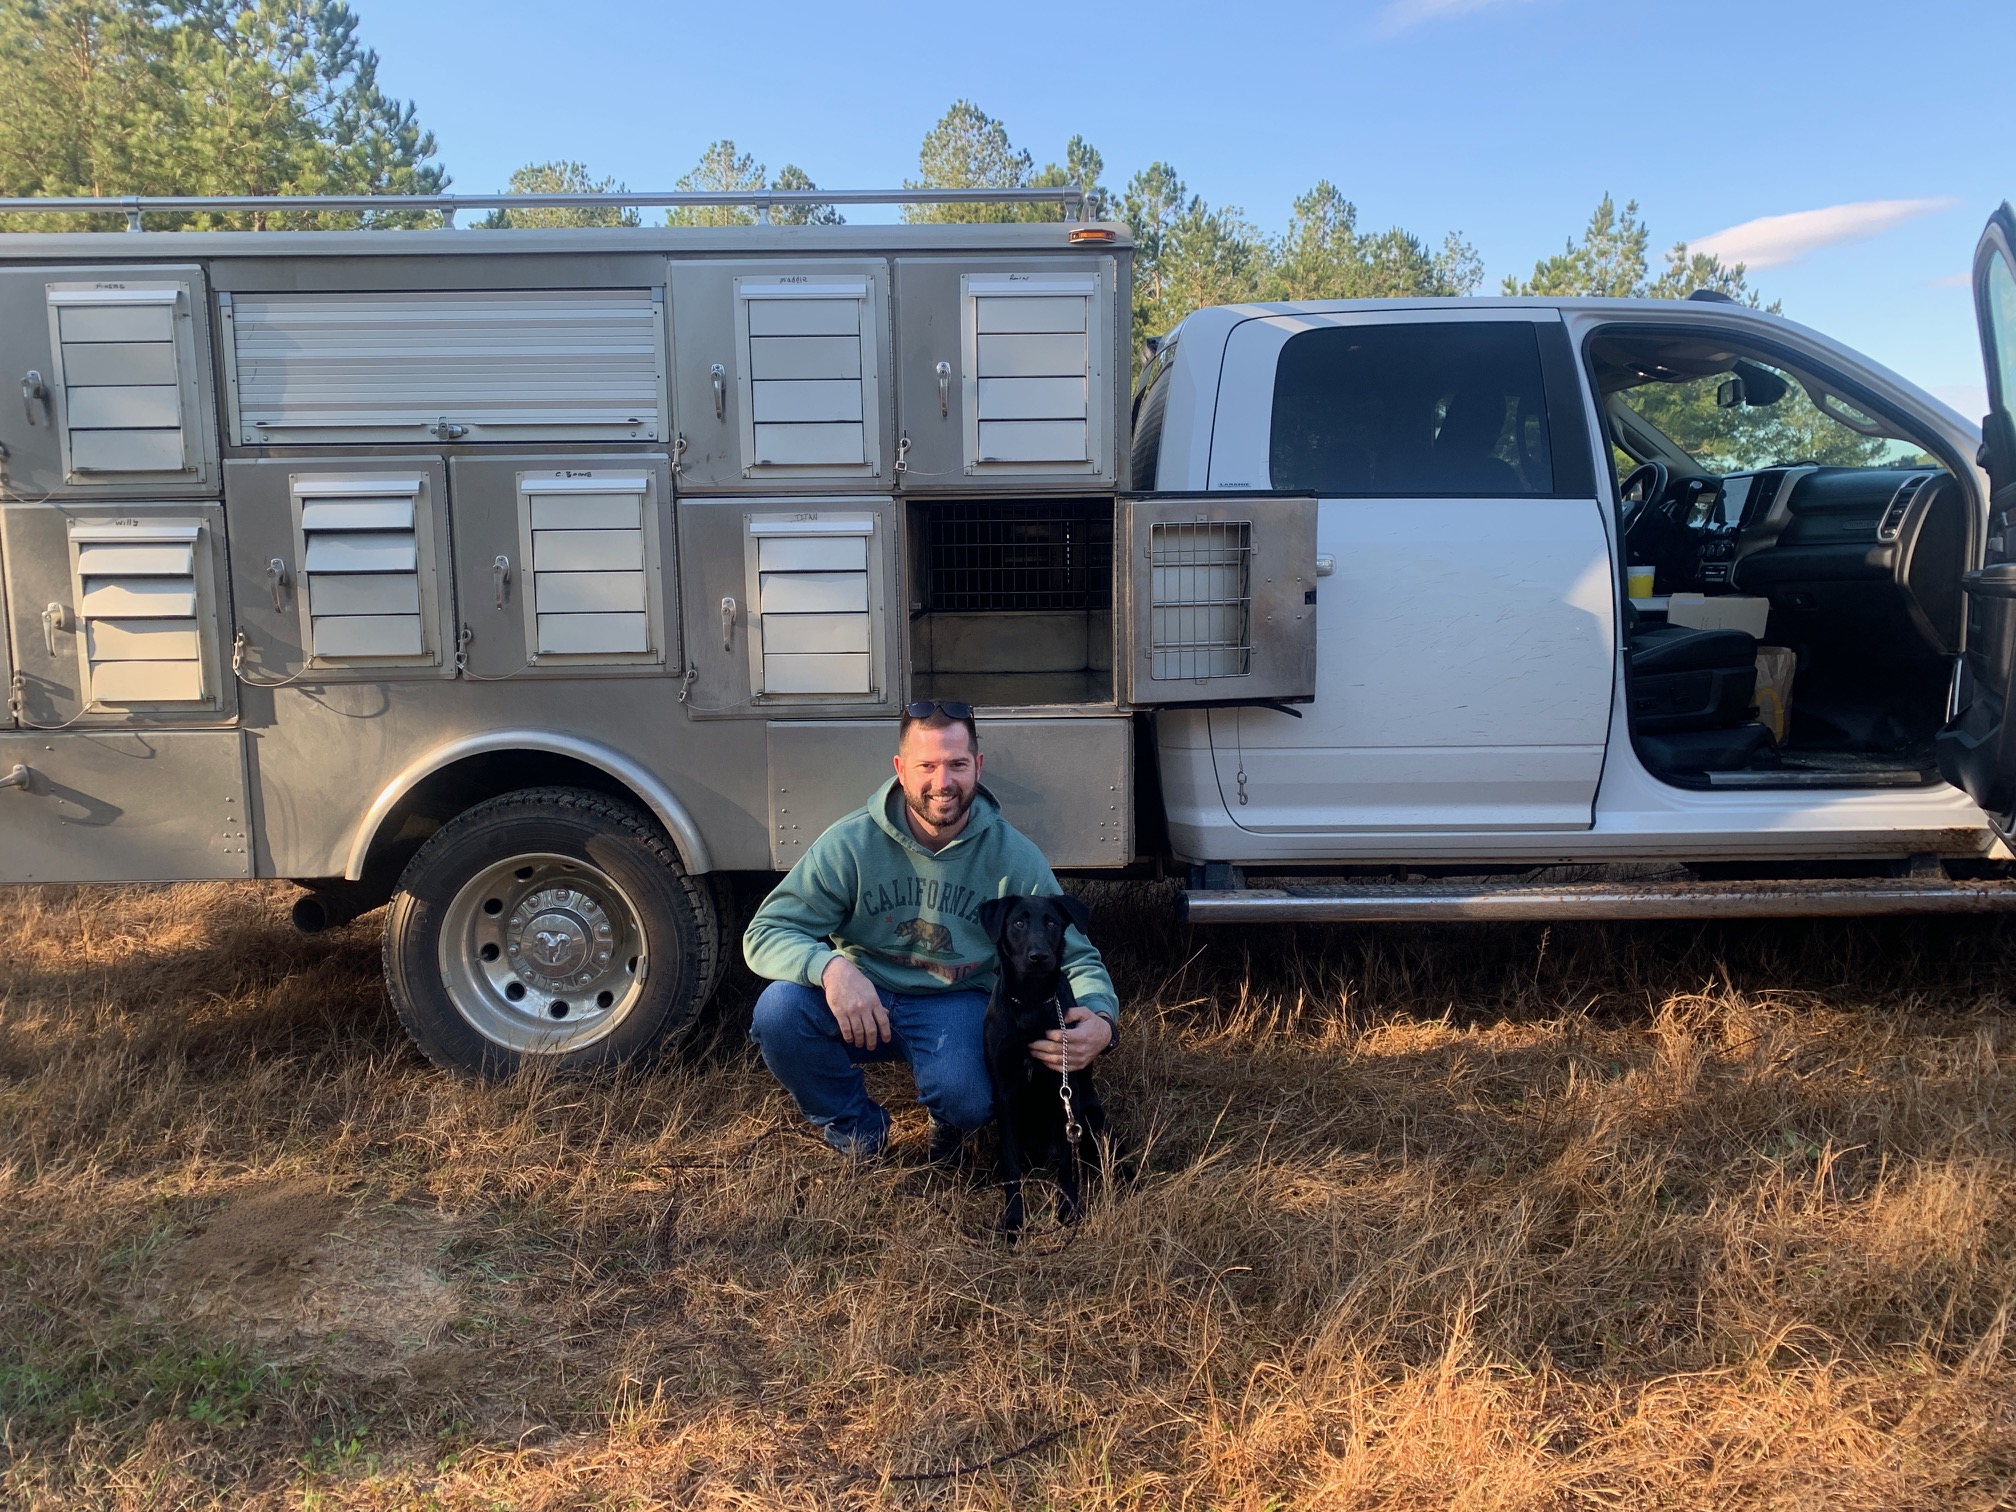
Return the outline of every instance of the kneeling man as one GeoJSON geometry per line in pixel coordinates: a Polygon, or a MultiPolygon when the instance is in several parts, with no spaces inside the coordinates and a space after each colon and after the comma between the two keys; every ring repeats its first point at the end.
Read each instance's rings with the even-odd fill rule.
{"type": "MultiPolygon", "coordinates": [[[[745,958],[753,971],[772,980],[757,1001],[751,1033],[767,1065],[833,1147],[862,1156],[878,1152],[888,1136],[890,1115],[867,1095],[860,1062],[907,1060],[931,1119],[931,1157],[942,1162],[956,1155],[964,1135],[992,1118],[992,1094],[983,1051],[982,1024],[996,969],[995,948],[975,916],[980,903],[995,896],[1060,893],[1053,871],[1033,843],[1007,823],[979,780],[982,762],[971,706],[954,701],[911,703],[900,720],[894,777],[862,807],[827,828],[764,903],[744,933],[745,958]]],[[[1031,1053],[1052,1069],[1082,1068],[1113,1041],[1117,998],[1096,948],[1074,930],[1067,933],[1064,970],[1077,1004],[1064,1027],[1031,1046],[1031,1053]]]]}

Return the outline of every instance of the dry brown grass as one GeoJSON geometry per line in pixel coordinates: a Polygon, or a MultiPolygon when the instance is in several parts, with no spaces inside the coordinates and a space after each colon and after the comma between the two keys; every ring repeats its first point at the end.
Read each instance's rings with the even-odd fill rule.
{"type": "Polygon", "coordinates": [[[621,1080],[469,1087],[427,1069],[406,1046],[378,987],[374,919],[316,942],[289,933],[281,890],[223,887],[11,893],[0,940],[0,1498],[21,1506],[1368,1507],[1954,1508],[2008,1505],[2016,1479],[2016,1146],[2011,1139],[2013,930],[1994,924],[1197,932],[1167,925],[1153,894],[1095,889],[1100,931],[1130,1004],[1127,1036],[1103,1079],[1146,1156],[1139,1182],[1107,1195],[1068,1247],[1046,1228],[1018,1255],[987,1242],[995,1193],[926,1174],[914,1109],[893,1161],[854,1168],[792,1132],[788,1106],[726,1024],[700,1060],[621,1080]],[[987,1459],[1062,1426],[1071,1432],[994,1468],[925,1482],[893,1478],[987,1459]]]}

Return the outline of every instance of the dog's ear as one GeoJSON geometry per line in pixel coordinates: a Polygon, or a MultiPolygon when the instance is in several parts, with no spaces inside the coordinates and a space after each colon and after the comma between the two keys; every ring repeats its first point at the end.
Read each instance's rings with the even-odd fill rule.
{"type": "Polygon", "coordinates": [[[1019,899],[1012,896],[986,899],[979,904],[976,911],[977,919],[990,941],[998,947],[1001,942],[1002,931],[1009,911],[1019,899]]]}
{"type": "Polygon", "coordinates": [[[1089,940],[1090,908],[1082,899],[1069,894],[1060,894],[1051,899],[1063,911],[1070,923],[1076,926],[1089,940]]]}

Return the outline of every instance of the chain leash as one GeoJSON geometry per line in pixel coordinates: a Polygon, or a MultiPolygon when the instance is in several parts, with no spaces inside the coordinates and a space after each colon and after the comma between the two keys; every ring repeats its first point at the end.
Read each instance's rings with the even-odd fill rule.
{"type": "Polygon", "coordinates": [[[1070,1076],[1068,1027],[1065,1022],[1065,1011],[1060,997],[1054,1000],[1060,1031],[1066,1031],[1060,1043],[1062,1066],[1060,1073],[1060,1095],[1066,1133],[1075,1162],[1082,1130],[1076,1118],[1070,1076]]]}

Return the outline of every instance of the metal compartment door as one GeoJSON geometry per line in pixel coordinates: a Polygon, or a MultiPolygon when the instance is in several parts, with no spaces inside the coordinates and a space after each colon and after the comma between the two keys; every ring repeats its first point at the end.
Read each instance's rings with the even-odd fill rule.
{"type": "Polygon", "coordinates": [[[1316,692],[1316,501],[1313,495],[1221,492],[1211,494],[1126,496],[1120,502],[1120,635],[1121,698],[1129,707],[1310,701],[1316,692]]]}
{"type": "Polygon", "coordinates": [[[1095,489],[1114,486],[1127,364],[1117,262],[1111,255],[1039,259],[903,258],[895,262],[900,446],[907,442],[903,487],[912,492],[990,487],[1095,489]]]}
{"type": "Polygon", "coordinates": [[[457,637],[448,569],[447,476],[439,457],[398,457],[319,461],[278,460],[232,461],[225,468],[238,625],[245,636],[244,672],[251,683],[361,681],[455,676],[457,637]]]}
{"type": "Polygon", "coordinates": [[[0,362],[9,391],[0,411],[0,485],[14,497],[186,497],[214,492],[218,475],[206,284],[201,268],[183,265],[25,268],[0,272],[0,362]]]}
{"type": "Polygon", "coordinates": [[[2007,202],[1991,217],[1978,245],[1973,267],[1973,285],[1985,365],[1989,412],[1985,419],[1982,460],[1991,482],[1984,565],[1961,578],[1968,595],[1965,651],[1956,692],[1956,712],[1935,740],[1941,774],[1976,800],[2006,842],[2016,835],[2016,720],[2011,719],[2011,703],[2016,700],[2016,213],[2007,202]]]}
{"type": "Polygon", "coordinates": [[[684,444],[678,481],[682,492],[763,491],[884,478],[888,472],[889,270],[877,259],[831,263],[675,261],[669,274],[673,327],[675,425],[684,444]]]}
{"type": "Polygon", "coordinates": [[[466,671],[477,678],[659,674],[676,653],[665,596],[670,567],[671,519],[668,460],[664,455],[600,456],[542,457],[458,457],[451,462],[452,520],[460,624],[467,628],[466,671]]]}

